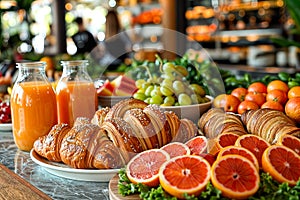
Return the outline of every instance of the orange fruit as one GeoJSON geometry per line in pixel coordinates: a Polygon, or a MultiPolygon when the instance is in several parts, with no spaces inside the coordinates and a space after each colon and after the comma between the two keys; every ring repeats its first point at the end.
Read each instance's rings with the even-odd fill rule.
{"type": "Polygon", "coordinates": [[[267,86],[267,91],[268,93],[273,90],[278,89],[276,90],[280,90],[286,93],[288,93],[289,89],[288,84],[283,81],[279,80],[274,80],[270,82],[267,86]]]}
{"type": "Polygon", "coordinates": [[[285,107],[285,111],[286,115],[295,121],[300,124],[300,97],[295,97],[290,99],[289,99],[286,104],[285,107]]]}
{"type": "Polygon", "coordinates": [[[266,101],[262,106],[261,104],[261,108],[267,108],[277,110],[283,112],[284,112],[284,106],[278,102],[274,101],[266,101]]]}
{"type": "Polygon", "coordinates": [[[227,132],[228,133],[223,133],[218,135],[216,138],[212,139],[208,142],[208,153],[212,154],[213,155],[217,155],[221,149],[227,146],[234,145],[236,141],[239,137],[239,135],[233,133],[227,132]]]}
{"type": "Polygon", "coordinates": [[[238,114],[241,114],[248,110],[254,110],[259,109],[259,105],[253,101],[249,101],[245,100],[239,104],[238,109],[238,114]]]}
{"type": "Polygon", "coordinates": [[[288,99],[295,97],[300,97],[300,86],[293,86],[295,87],[290,88],[288,92],[288,99]]]}
{"type": "Polygon", "coordinates": [[[199,156],[185,155],[181,156],[175,157],[169,160],[162,164],[159,171],[159,180],[161,185],[165,191],[174,196],[178,198],[184,198],[183,194],[193,195],[198,196],[206,187],[210,180],[210,172],[211,168],[209,163],[204,159],[199,156]]]}
{"type": "Polygon", "coordinates": [[[300,156],[300,139],[297,137],[289,134],[285,134],[281,136],[277,142],[277,144],[286,146],[287,147],[293,150],[294,151],[300,156]]]}
{"type": "Polygon", "coordinates": [[[212,167],[211,172],[212,172],[211,179],[213,186],[222,191],[222,196],[232,199],[246,199],[256,193],[259,188],[260,178],[259,173],[255,166],[251,161],[244,157],[240,155],[226,155],[216,160],[212,167]]]}
{"type": "Polygon", "coordinates": [[[214,104],[213,102],[214,107],[221,108],[222,108],[227,112],[232,112],[236,113],[238,108],[239,103],[240,105],[240,101],[237,97],[230,94],[220,94],[222,95],[218,95],[214,100],[214,104]]]}
{"type": "Polygon", "coordinates": [[[258,93],[250,92],[245,96],[245,100],[249,101],[253,101],[254,102],[259,106],[260,106],[264,103],[266,102],[266,98],[265,94],[261,93],[258,93]]]}
{"type": "Polygon", "coordinates": [[[239,87],[234,89],[233,89],[231,93],[231,95],[236,96],[241,102],[245,100],[245,97],[248,92],[247,88],[239,87]]]}
{"type": "Polygon", "coordinates": [[[144,184],[150,187],[155,187],[159,185],[159,169],[163,163],[170,159],[170,158],[169,154],[165,151],[160,149],[149,149],[151,150],[147,150],[135,155],[128,163],[126,167],[126,174],[128,178],[131,182],[135,184],[140,183],[144,184]]]}
{"type": "Polygon", "coordinates": [[[243,147],[247,149],[253,153],[257,159],[259,164],[260,169],[262,165],[261,160],[263,153],[267,147],[271,146],[270,145],[267,141],[260,137],[256,135],[251,134],[247,134],[239,137],[236,141],[235,145],[243,147]]]}
{"type": "Polygon", "coordinates": [[[259,166],[258,161],[254,154],[252,152],[245,148],[236,146],[228,146],[226,147],[221,149],[218,155],[217,159],[219,159],[223,156],[228,155],[240,155],[248,159],[254,164],[258,171],[259,171],[259,166]]]}
{"type": "Polygon", "coordinates": [[[266,97],[266,101],[274,101],[279,103],[283,105],[287,102],[288,98],[287,93],[282,91],[283,90],[274,89],[276,90],[271,90],[271,91],[267,93],[266,97]]]}
{"type": "Polygon", "coordinates": [[[189,140],[185,143],[189,148],[192,155],[194,154],[195,155],[199,155],[205,152],[206,152],[207,148],[208,142],[207,138],[204,136],[197,136],[195,137],[194,137],[189,140]]]}
{"type": "Polygon", "coordinates": [[[259,93],[267,93],[267,87],[264,83],[260,82],[253,82],[255,83],[251,83],[248,87],[248,92],[259,93]]]}
{"type": "Polygon", "coordinates": [[[173,142],[169,143],[160,148],[161,149],[166,151],[170,156],[170,158],[176,157],[177,156],[186,155],[190,155],[190,151],[191,152],[189,148],[186,144],[179,142],[173,142]]]}
{"type": "Polygon", "coordinates": [[[289,148],[285,146],[281,145],[273,145],[269,147],[268,147],[263,154],[262,159],[262,167],[264,171],[268,173],[276,180],[281,183],[286,182],[290,185],[296,185],[296,183],[300,178],[300,170],[299,172],[300,164],[300,156],[295,152],[289,148]]]}

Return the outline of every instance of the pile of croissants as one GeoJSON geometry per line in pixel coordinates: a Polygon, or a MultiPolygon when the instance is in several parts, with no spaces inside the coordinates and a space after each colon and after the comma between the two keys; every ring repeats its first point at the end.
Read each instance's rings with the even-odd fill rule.
{"type": "Polygon", "coordinates": [[[198,130],[197,125],[188,119],[180,119],[173,111],[166,111],[156,105],[148,104],[139,100],[130,98],[119,102],[111,108],[100,108],[91,120],[87,118],[81,117],[77,118],[71,128],[68,124],[55,124],[47,135],[38,138],[34,143],[34,149],[37,154],[51,161],[57,162],[61,162],[73,168],[88,169],[110,169],[123,167],[135,154],[148,149],[159,148],[172,141],[176,141],[185,142],[198,134],[198,130]]]}
{"type": "Polygon", "coordinates": [[[222,109],[218,108],[211,108],[205,113],[201,116],[199,120],[197,125],[204,135],[209,138],[215,138],[217,135],[225,133],[230,132],[240,135],[247,134],[252,134],[257,135],[263,138],[271,144],[275,144],[282,135],[290,134],[300,138],[300,129],[294,121],[290,119],[287,115],[280,111],[270,109],[266,108],[254,110],[249,110],[240,115],[234,113],[226,112],[222,109]]]}

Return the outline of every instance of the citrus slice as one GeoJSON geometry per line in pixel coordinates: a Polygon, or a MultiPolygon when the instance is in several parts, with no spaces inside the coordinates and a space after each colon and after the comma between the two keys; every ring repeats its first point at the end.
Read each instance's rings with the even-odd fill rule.
{"type": "Polygon", "coordinates": [[[208,152],[213,155],[217,155],[220,150],[221,149],[227,146],[234,145],[236,141],[239,137],[239,135],[234,133],[228,132],[227,133],[223,133],[218,135],[216,138],[212,139],[208,142],[208,152]]]}
{"type": "Polygon", "coordinates": [[[290,185],[296,185],[296,183],[300,178],[300,156],[295,152],[289,148],[285,146],[281,145],[273,145],[269,147],[268,147],[263,154],[262,159],[262,167],[264,171],[269,173],[274,179],[281,183],[286,182],[290,185]]]}
{"type": "Polygon", "coordinates": [[[172,142],[167,144],[162,147],[161,148],[161,149],[166,151],[170,156],[170,158],[176,157],[177,156],[186,155],[190,155],[190,151],[189,147],[185,144],[180,142],[172,142]]]}
{"type": "Polygon", "coordinates": [[[207,148],[207,145],[208,141],[206,137],[204,136],[197,136],[195,137],[194,137],[189,140],[185,143],[189,148],[190,149],[192,156],[193,154],[195,155],[199,155],[205,152],[206,152],[207,148]]]}
{"type": "Polygon", "coordinates": [[[264,152],[266,148],[268,148],[270,145],[267,141],[260,137],[256,135],[251,134],[247,134],[239,137],[236,141],[235,146],[240,146],[245,148],[249,150],[254,154],[258,161],[260,169],[262,166],[261,161],[263,152],[264,152]]]}
{"type": "Polygon", "coordinates": [[[255,165],[248,159],[240,155],[225,155],[216,160],[212,167],[211,172],[211,179],[213,186],[222,191],[222,196],[233,199],[245,199],[251,196],[256,193],[259,188],[260,177],[257,169],[255,165]]]}
{"type": "Polygon", "coordinates": [[[164,162],[170,159],[170,158],[169,154],[165,151],[160,149],[151,149],[142,152],[134,156],[128,163],[126,169],[126,174],[129,180],[133,183],[138,184],[136,183],[141,183],[151,187],[155,187],[159,185],[159,179],[158,175],[159,169],[164,162]]]}
{"type": "Polygon", "coordinates": [[[277,143],[277,144],[286,146],[287,147],[293,150],[294,151],[300,156],[300,139],[298,137],[288,134],[284,134],[286,135],[282,135],[279,139],[277,143]]]}
{"type": "Polygon", "coordinates": [[[258,161],[254,154],[250,151],[247,149],[243,147],[235,146],[228,146],[223,148],[222,148],[219,153],[217,159],[219,159],[223,156],[228,155],[240,155],[248,159],[256,166],[257,170],[259,170],[259,166],[258,161]]]}
{"type": "Polygon", "coordinates": [[[161,167],[159,171],[159,180],[161,185],[165,191],[174,196],[178,198],[184,198],[183,194],[193,195],[198,196],[206,187],[210,179],[210,172],[211,168],[209,163],[206,160],[199,156],[187,155],[175,157],[165,162],[161,167]]]}

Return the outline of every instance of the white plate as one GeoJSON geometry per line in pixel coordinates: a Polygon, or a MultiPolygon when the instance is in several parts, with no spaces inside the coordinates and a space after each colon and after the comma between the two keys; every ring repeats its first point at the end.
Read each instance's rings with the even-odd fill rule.
{"type": "Polygon", "coordinates": [[[10,123],[1,123],[0,126],[0,131],[11,131],[12,129],[12,124],[10,123]]]}
{"type": "Polygon", "coordinates": [[[40,156],[32,149],[30,153],[30,156],[33,161],[37,164],[44,168],[44,169],[50,173],[61,177],[75,180],[86,181],[105,182],[109,182],[109,180],[120,170],[118,169],[105,169],[101,170],[95,169],[77,169],[71,168],[66,165],[62,163],[52,162],[40,156]]]}

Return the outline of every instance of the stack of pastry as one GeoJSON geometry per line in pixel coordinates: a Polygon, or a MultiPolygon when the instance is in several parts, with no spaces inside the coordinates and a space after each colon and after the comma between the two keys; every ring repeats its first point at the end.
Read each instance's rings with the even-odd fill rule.
{"type": "Polygon", "coordinates": [[[223,133],[232,132],[239,135],[247,134],[248,133],[244,126],[242,121],[239,115],[233,113],[227,112],[220,108],[212,108],[202,115],[198,121],[198,125],[199,129],[203,132],[206,137],[210,138],[214,138],[223,133]]]}
{"type": "Polygon", "coordinates": [[[251,110],[245,112],[241,115],[241,119],[245,125],[248,132],[259,136],[263,138],[272,144],[277,142],[278,138],[285,134],[291,134],[300,137],[300,128],[297,127],[295,122],[287,116],[287,115],[280,111],[263,108],[265,109],[251,110]]]}
{"type": "Polygon", "coordinates": [[[58,124],[52,127],[51,131],[46,135],[39,138],[34,144],[34,150],[41,156],[55,162],[62,162],[74,168],[95,168],[99,169],[116,168],[124,166],[135,154],[148,149],[159,148],[172,141],[178,141],[185,142],[198,134],[197,127],[191,120],[185,119],[179,119],[175,113],[163,110],[157,105],[149,105],[142,101],[134,99],[128,99],[121,101],[111,108],[102,108],[96,112],[92,120],[84,118],[77,118],[72,128],[65,124],[58,124]]]}

